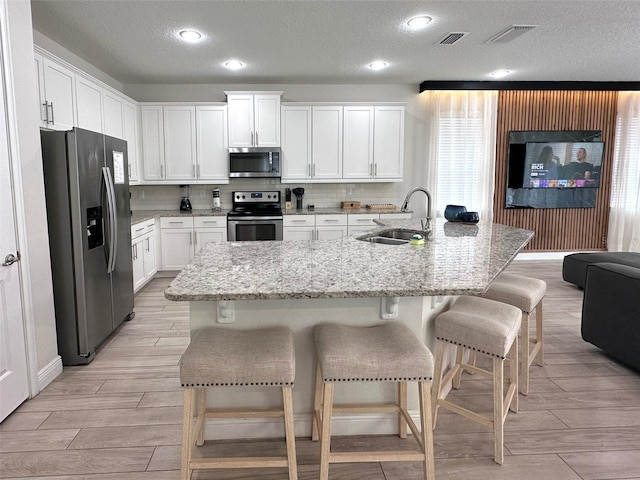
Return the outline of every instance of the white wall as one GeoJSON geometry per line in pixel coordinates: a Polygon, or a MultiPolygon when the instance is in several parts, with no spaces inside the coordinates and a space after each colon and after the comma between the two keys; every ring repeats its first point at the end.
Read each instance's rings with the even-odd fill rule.
{"type": "Polygon", "coordinates": [[[30,291],[31,305],[26,305],[26,309],[30,309],[35,326],[38,374],[58,358],[48,238],[42,159],[40,145],[38,101],[33,49],[33,40],[30,3],[25,1],[8,1],[9,33],[12,69],[15,91],[15,105],[17,120],[18,155],[21,169],[22,190],[16,193],[24,207],[24,218],[17,220],[23,222],[27,234],[26,245],[20,245],[21,250],[26,248],[27,255],[23,264],[27,266],[30,283],[23,286],[30,291]]]}

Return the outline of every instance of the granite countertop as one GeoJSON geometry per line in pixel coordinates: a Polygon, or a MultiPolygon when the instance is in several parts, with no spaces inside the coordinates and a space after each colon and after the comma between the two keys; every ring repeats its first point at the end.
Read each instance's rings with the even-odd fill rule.
{"type": "Polygon", "coordinates": [[[190,212],[183,212],[179,210],[141,210],[133,211],[131,217],[131,226],[153,218],[157,216],[164,217],[184,217],[207,216],[226,216],[229,210],[228,209],[214,210],[210,209],[195,209],[190,212]]]}
{"type": "MultiPolygon", "coordinates": [[[[209,209],[199,209],[188,212],[183,212],[175,210],[138,210],[133,212],[131,218],[131,226],[153,218],[157,216],[171,217],[194,216],[225,216],[231,210],[227,209],[215,210],[209,209]]],[[[300,210],[293,209],[291,210],[283,210],[283,215],[298,215],[309,214],[313,215],[338,214],[367,214],[390,213],[401,213],[400,209],[392,210],[369,210],[364,208],[360,209],[343,209],[339,207],[332,207],[326,208],[317,208],[311,211],[306,209],[300,210]]]]}
{"type": "MultiPolygon", "coordinates": [[[[483,223],[472,225],[448,222],[438,218],[427,241],[421,246],[376,244],[357,240],[356,235],[333,240],[260,242],[228,242],[207,244],[174,280],[165,291],[165,298],[176,301],[201,301],[401,296],[428,296],[474,294],[482,294],[496,276],[501,273],[533,236],[533,232],[497,224],[483,223]]],[[[386,226],[420,230],[420,220],[384,220],[386,226]]]]}

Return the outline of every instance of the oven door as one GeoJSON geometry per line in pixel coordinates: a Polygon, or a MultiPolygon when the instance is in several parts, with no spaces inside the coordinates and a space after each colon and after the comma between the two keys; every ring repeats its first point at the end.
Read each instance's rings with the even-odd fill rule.
{"type": "Polygon", "coordinates": [[[262,216],[256,217],[247,217],[229,217],[227,225],[228,241],[259,241],[282,240],[283,232],[283,224],[282,217],[266,217],[262,216]]]}

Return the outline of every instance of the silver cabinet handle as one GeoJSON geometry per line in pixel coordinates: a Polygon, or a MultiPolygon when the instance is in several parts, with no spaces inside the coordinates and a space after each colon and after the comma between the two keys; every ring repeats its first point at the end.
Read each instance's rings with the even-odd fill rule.
{"type": "Polygon", "coordinates": [[[196,168],[195,164],[192,164],[192,175],[194,179],[196,176],[196,168]]]}
{"type": "Polygon", "coordinates": [[[19,252],[18,251],[15,255],[11,253],[6,256],[3,263],[2,262],[2,266],[10,266],[19,261],[21,257],[19,252]]]}
{"type": "Polygon", "coordinates": [[[160,166],[160,174],[161,178],[164,178],[164,166],[162,163],[160,166]]]}
{"type": "Polygon", "coordinates": [[[255,135],[255,146],[258,146],[259,144],[258,137],[258,133],[256,130],[255,135]]]}
{"type": "Polygon", "coordinates": [[[54,111],[53,102],[50,102],[51,114],[51,124],[55,124],[54,115],[54,111]]]}
{"type": "Polygon", "coordinates": [[[196,165],[196,178],[200,178],[200,165],[198,165],[200,164],[196,165]]]}
{"type": "MultiPolygon", "coordinates": [[[[49,124],[48,104],[48,103],[46,100],[45,102],[41,105],[45,107],[45,119],[44,117],[45,124],[49,124]]],[[[42,114],[42,111],[41,112],[42,114]]]]}
{"type": "Polygon", "coordinates": [[[190,234],[190,245],[193,245],[193,232],[189,232],[190,234]]]}
{"type": "Polygon", "coordinates": [[[251,145],[254,146],[254,133],[255,132],[251,131],[251,145]]]}
{"type": "Polygon", "coordinates": [[[316,172],[316,165],[317,164],[313,163],[313,171],[312,176],[315,177],[316,175],[315,170],[316,172]]]}
{"type": "Polygon", "coordinates": [[[150,252],[150,240],[148,237],[146,240],[147,244],[146,251],[149,252],[150,252]]]}
{"type": "Polygon", "coordinates": [[[375,163],[374,166],[374,176],[377,176],[377,163],[375,163]]]}
{"type": "Polygon", "coordinates": [[[308,176],[311,177],[311,164],[308,164],[308,176]]]}

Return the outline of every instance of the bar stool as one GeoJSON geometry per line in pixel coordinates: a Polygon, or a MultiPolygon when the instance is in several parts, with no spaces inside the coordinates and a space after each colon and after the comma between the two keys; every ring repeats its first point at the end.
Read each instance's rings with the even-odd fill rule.
{"type": "Polygon", "coordinates": [[[437,316],[435,324],[435,334],[437,341],[435,373],[432,398],[434,423],[435,428],[438,407],[443,407],[481,424],[492,427],[494,432],[494,461],[499,464],[503,464],[504,424],[508,411],[518,412],[518,354],[518,331],[520,327],[522,314],[518,308],[503,303],[476,297],[461,296],[449,310],[437,316]],[[479,414],[445,399],[453,384],[453,379],[462,370],[487,376],[493,379],[493,416],[487,416],[479,414]],[[465,348],[478,354],[490,357],[493,361],[493,371],[485,370],[464,362],[462,352],[465,348]],[[456,345],[458,350],[455,364],[443,379],[445,348],[447,344],[456,345]],[[505,396],[503,394],[504,361],[507,355],[509,359],[510,375],[510,383],[505,396]]]}
{"type": "Polygon", "coordinates": [[[320,464],[320,480],[328,480],[329,463],[404,461],[422,461],[424,480],[434,480],[433,440],[430,390],[433,373],[433,357],[430,351],[410,329],[399,323],[388,323],[370,327],[355,327],[328,323],[316,326],[314,330],[317,355],[317,365],[312,433],[312,440],[317,440],[320,434],[321,459],[320,464]],[[360,413],[397,413],[400,438],[406,438],[408,424],[420,448],[420,452],[394,451],[340,452],[330,452],[331,434],[331,421],[333,413],[353,414],[360,413]],[[334,405],[334,384],[343,382],[398,382],[398,401],[390,404],[379,403],[362,405],[334,405]],[[407,384],[410,380],[418,382],[420,403],[420,432],[407,411],[407,384]]]}
{"type": "Polygon", "coordinates": [[[512,305],[518,308],[522,311],[520,366],[520,392],[527,396],[529,387],[529,368],[535,359],[538,366],[544,366],[543,306],[542,301],[546,293],[546,283],[542,280],[525,276],[506,273],[502,273],[490,286],[482,297],[512,305]],[[530,346],[529,319],[534,310],[536,321],[536,336],[533,342],[533,347],[530,346]]]}
{"type": "Polygon", "coordinates": [[[207,327],[196,334],[180,360],[180,377],[184,392],[181,480],[189,480],[193,470],[202,469],[280,467],[288,467],[289,480],[297,480],[297,472],[292,399],[292,390],[295,374],[295,359],[293,335],[290,329],[281,327],[253,330],[236,330],[213,327],[207,327]],[[275,457],[232,457],[194,458],[195,446],[203,446],[206,418],[243,418],[247,417],[257,418],[284,417],[285,434],[287,455],[275,457]],[[283,409],[220,409],[206,408],[207,387],[236,387],[253,386],[278,387],[282,389],[283,409]]]}

